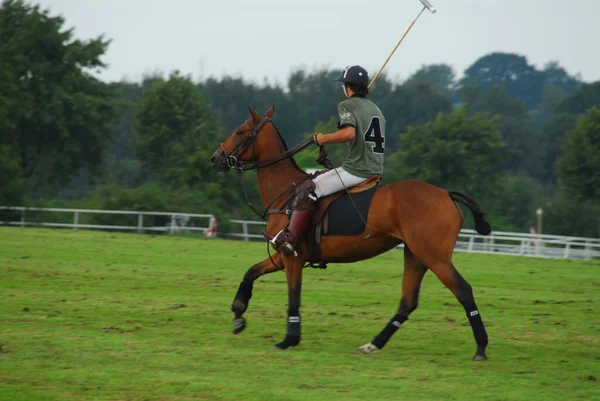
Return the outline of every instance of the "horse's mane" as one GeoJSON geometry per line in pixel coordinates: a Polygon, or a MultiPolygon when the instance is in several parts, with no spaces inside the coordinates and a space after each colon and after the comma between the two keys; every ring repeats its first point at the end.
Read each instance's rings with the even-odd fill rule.
{"type": "MultiPolygon", "coordinates": [[[[284,138],[281,134],[279,130],[273,121],[271,119],[271,122],[280,140],[284,147],[285,152],[289,149],[286,142],[284,138]]],[[[291,161],[295,169],[302,173],[304,175],[308,175],[308,173],[307,173],[299,167],[293,156],[288,156],[291,161]]]]}

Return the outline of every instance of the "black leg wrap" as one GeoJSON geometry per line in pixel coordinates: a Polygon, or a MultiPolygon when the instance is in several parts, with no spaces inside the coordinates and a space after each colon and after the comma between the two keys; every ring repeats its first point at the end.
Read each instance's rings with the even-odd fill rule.
{"type": "Polygon", "coordinates": [[[485,348],[488,344],[488,337],[480,314],[477,309],[473,309],[469,310],[465,309],[467,313],[468,318],[472,328],[476,343],[477,343],[478,347],[483,347],[485,348]]]}
{"type": "Polygon", "coordinates": [[[300,341],[300,334],[301,330],[300,315],[294,316],[288,316],[287,332],[284,341],[281,342],[275,345],[276,348],[281,349],[286,349],[286,348],[298,345],[300,341]]]}
{"type": "Polygon", "coordinates": [[[392,318],[381,332],[376,336],[372,342],[377,348],[382,349],[392,336],[401,326],[407,319],[407,316],[397,314],[392,318]]]}

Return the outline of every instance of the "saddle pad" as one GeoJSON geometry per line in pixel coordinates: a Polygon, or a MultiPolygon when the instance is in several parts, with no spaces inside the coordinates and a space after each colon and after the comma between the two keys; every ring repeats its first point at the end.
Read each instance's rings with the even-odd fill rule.
{"type": "Polygon", "coordinates": [[[323,224],[325,231],[322,235],[331,236],[351,236],[360,235],[365,229],[365,225],[358,214],[357,209],[363,217],[364,221],[367,221],[369,209],[373,195],[379,187],[375,187],[357,194],[352,194],[350,199],[349,195],[345,194],[333,202],[327,211],[325,224],[323,224]],[[355,209],[352,200],[356,206],[355,209]]]}

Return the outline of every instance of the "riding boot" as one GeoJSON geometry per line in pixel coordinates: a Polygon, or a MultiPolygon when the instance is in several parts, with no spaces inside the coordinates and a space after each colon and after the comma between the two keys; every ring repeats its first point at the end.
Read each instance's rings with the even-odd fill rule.
{"type": "Polygon", "coordinates": [[[275,249],[280,250],[285,254],[289,256],[293,255],[297,256],[297,249],[299,242],[303,239],[311,220],[315,209],[315,205],[317,198],[313,191],[315,187],[313,181],[308,181],[299,188],[293,204],[293,210],[290,223],[287,230],[283,230],[273,237],[266,232],[262,234],[274,245],[275,249]]]}
{"type": "Polygon", "coordinates": [[[312,208],[303,210],[297,210],[293,212],[289,226],[287,231],[282,239],[283,245],[282,250],[286,255],[291,256],[292,254],[297,255],[298,244],[304,237],[313,215],[314,209],[315,211],[314,204],[312,208]]]}

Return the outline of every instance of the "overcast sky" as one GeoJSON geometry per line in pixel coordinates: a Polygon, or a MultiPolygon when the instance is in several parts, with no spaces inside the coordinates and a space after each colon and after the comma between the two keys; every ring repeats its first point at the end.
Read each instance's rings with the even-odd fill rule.
{"type": "MultiPolygon", "coordinates": [[[[52,14],[63,14],[67,27],[74,27],[78,38],[85,39],[104,34],[113,41],[104,59],[109,66],[100,76],[103,80],[112,81],[123,79],[139,80],[143,74],[156,70],[167,73],[176,69],[195,78],[219,77],[225,74],[238,76],[261,83],[265,77],[271,82],[284,83],[293,68],[342,68],[349,64],[361,64],[374,76],[422,6],[418,0],[251,0],[39,0],[40,5],[50,8],[52,14]]],[[[599,0],[431,0],[438,10],[436,14],[424,13],[396,52],[385,71],[394,78],[404,79],[424,64],[449,63],[459,75],[478,58],[493,51],[512,52],[524,55],[538,68],[555,59],[571,74],[580,74],[585,82],[600,80],[600,45],[599,0]]]]}

